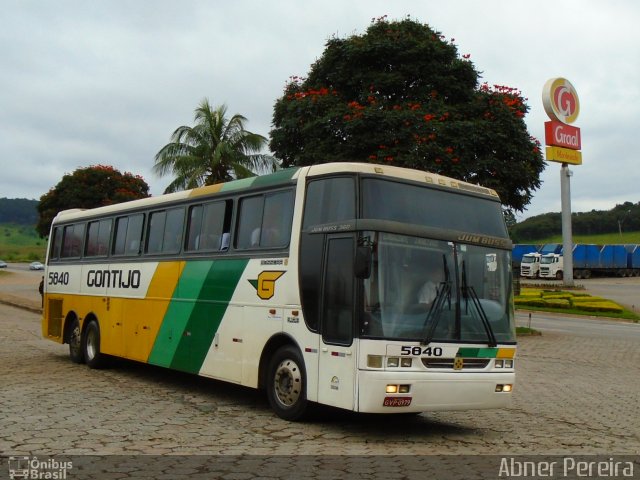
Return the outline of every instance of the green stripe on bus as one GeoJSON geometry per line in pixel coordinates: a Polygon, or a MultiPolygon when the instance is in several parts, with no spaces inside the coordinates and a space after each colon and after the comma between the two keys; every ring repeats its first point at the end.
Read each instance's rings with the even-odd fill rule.
{"type": "Polygon", "coordinates": [[[251,187],[262,187],[276,185],[280,183],[287,183],[287,181],[291,180],[299,168],[294,166],[293,168],[289,168],[278,171],[272,174],[255,177],[255,181],[251,187]]]}
{"type": "Polygon", "coordinates": [[[459,348],[458,352],[456,356],[464,358],[495,358],[498,352],[498,348],[459,348]]]}
{"type": "Polygon", "coordinates": [[[256,177],[248,177],[248,178],[236,180],[222,184],[220,191],[223,192],[227,192],[231,191],[244,189],[248,188],[254,184],[256,177]]]}
{"type": "Polygon", "coordinates": [[[171,363],[195,305],[194,299],[198,298],[205,279],[212,265],[212,261],[195,261],[186,263],[173,293],[173,298],[170,302],[157,335],[151,352],[148,359],[149,363],[166,367],[170,367],[171,363]]]}
{"type": "Polygon", "coordinates": [[[252,187],[260,187],[275,186],[279,184],[285,184],[292,179],[299,168],[297,167],[280,170],[272,174],[250,177],[236,180],[224,183],[221,186],[220,192],[227,192],[245,189],[252,187]]]}
{"type": "MultiPolygon", "coordinates": [[[[201,276],[205,280],[201,285],[200,291],[189,317],[170,364],[171,368],[194,373],[198,373],[207,354],[238,283],[248,263],[248,259],[240,259],[236,260],[221,260],[212,262],[211,267],[206,275],[201,276]]],[[[194,280],[198,278],[197,274],[193,276],[194,280]]]]}

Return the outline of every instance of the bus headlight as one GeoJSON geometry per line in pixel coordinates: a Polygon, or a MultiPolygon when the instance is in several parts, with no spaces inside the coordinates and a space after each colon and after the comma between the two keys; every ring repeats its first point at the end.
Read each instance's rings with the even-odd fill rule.
{"type": "Polygon", "coordinates": [[[398,385],[387,385],[386,388],[386,393],[389,394],[394,394],[398,392],[398,385]]]}
{"type": "Polygon", "coordinates": [[[497,384],[495,388],[495,392],[503,392],[507,393],[511,392],[513,387],[512,384],[497,384]]]}
{"type": "Polygon", "coordinates": [[[496,359],[494,364],[495,368],[504,368],[504,360],[498,359],[496,359]]]}
{"type": "Polygon", "coordinates": [[[399,365],[399,357],[389,357],[387,360],[387,367],[398,367],[399,365]]]}
{"type": "Polygon", "coordinates": [[[504,367],[507,368],[513,368],[514,366],[514,360],[512,359],[507,359],[509,360],[504,360],[504,367]]]}
{"type": "Polygon", "coordinates": [[[408,357],[405,357],[401,358],[401,367],[409,367],[409,369],[412,365],[412,358],[408,357]]]}

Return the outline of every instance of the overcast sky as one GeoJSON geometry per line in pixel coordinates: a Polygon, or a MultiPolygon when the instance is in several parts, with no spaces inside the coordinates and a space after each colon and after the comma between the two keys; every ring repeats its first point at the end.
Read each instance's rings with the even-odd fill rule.
{"type": "MultiPolygon", "coordinates": [[[[363,34],[373,18],[387,15],[391,21],[409,16],[454,39],[461,55],[468,54],[485,82],[520,88],[532,111],[525,117],[530,133],[544,143],[545,114],[540,97],[544,83],[551,77],[569,78],[579,94],[582,112],[575,123],[582,131],[583,166],[572,166],[572,211],[607,209],[625,201],[640,202],[640,3],[636,0],[411,0],[325,0],[321,2],[278,0],[195,1],[133,0],[0,0],[2,27],[0,31],[0,197],[37,199],[76,168],[103,163],[144,177],[154,195],[161,194],[171,178],[152,174],[155,153],[168,142],[176,126],[193,124],[193,111],[205,96],[214,105],[227,103],[230,114],[239,113],[248,118],[248,130],[268,136],[274,104],[290,75],[306,76],[312,63],[322,55],[327,38],[363,34]]],[[[560,164],[549,162],[542,176],[543,184],[521,218],[560,209],[560,164]]]]}

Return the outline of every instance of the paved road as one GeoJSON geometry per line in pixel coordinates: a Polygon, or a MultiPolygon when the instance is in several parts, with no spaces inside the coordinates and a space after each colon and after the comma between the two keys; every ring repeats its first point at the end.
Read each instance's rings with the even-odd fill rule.
{"type": "MultiPolygon", "coordinates": [[[[293,478],[341,478],[348,472],[361,472],[361,478],[374,478],[372,470],[386,478],[423,478],[429,468],[451,473],[447,478],[497,478],[495,466],[487,475],[473,477],[472,459],[493,459],[497,457],[459,457],[463,455],[622,455],[640,456],[640,325],[534,313],[531,324],[543,332],[542,337],[520,337],[517,361],[517,381],[512,408],[502,410],[426,413],[421,415],[395,417],[359,415],[324,408],[308,423],[288,423],[273,415],[261,393],[236,386],[122,360],[108,370],[95,371],[69,361],[66,347],[41,339],[39,314],[0,304],[0,456],[36,455],[43,458],[73,455],[74,464],[94,461],[86,455],[159,455],[132,458],[142,462],[144,475],[130,476],[132,457],[105,457],[117,463],[109,477],[103,475],[71,476],[67,478],[255,478],[258,471],[266,478],[281,478],[283,469],[293,478]],[[428,465],[407,465],[408,459],[428,459],[408,455],[447,455],[428,465]],[[209,457],[181,456],[196,454],[222,455],[212,467],[209,457]],[[178,475],[166,465],[180,463],[178,475]],[[353,455],[348,460],[331,455],[353,455]]],[[[37,310],[39,303],[36,272],[21,283],[0,274],[0,294],[24,300],[37,310]]],[[[528,315],[518,314],[519,325],[528,323],[528,315]]]]}
{"type": "Polygon", "coordinates": [[[612,321],[595,317],[586,319],[585,317],[560,315],[541,312],[532,312],[530,319],[528,313],[520,311],[516,313],[516,325],[529,327],[546,332],[559,332],[573,335],[615,340],[627,339],[638,342],[640,346],[640,323],[635,323],[623,321],[612,321]]]}
{"type": "MultiPolygon", "coordinates": [[[[108,370],[97,371],[69,362],[66,347],[40,339],[39,315],[0,304],[0,363],[3,367],[0,395],[0,454],[152,454],[183,453],[292,455],[299,454],[401,455],[406,454],[587,454],[640,454],[640,343],[633,337],[574,335],[559,331],[547,331],[540,337],[522,337],[517,360],[518,380],[512,408],[502,411],[428,413],[417,416],[398,417],[362,416],[328,409],[310,423],[288,423],[274,416],[263,396],[252,390],[125,361],[108,370]]],[[[592,329],[594,324],[585,319],[580,329],[592,329]]]]}

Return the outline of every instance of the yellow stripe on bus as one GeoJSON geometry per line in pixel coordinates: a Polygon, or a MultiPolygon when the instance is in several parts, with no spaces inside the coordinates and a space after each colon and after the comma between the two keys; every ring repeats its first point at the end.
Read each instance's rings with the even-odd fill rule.
{"type": "Polygon", "coordinates": [[[501,359],[510,359],[514,358],[516,349],[512,348],[499,348],[497,353],[496,358],[501,359]]]}

